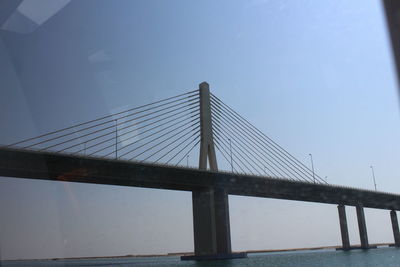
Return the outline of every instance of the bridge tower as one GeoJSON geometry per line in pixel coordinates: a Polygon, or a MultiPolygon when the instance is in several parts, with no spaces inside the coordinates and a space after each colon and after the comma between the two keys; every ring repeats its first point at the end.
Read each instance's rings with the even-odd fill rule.
{"type": "MultiPolygon", "coordinates": [[[[194,248],[195,256],[190,256],[182,257],[182,259],[200,260],[203,259],[218,259],[244,257],[244,254],[232,254],[231,245],[228,194],[222,187],[215,186],[211,188],[204,188],[192,191],[193,220],[194,234],[194,248]]],[[[204,82],[199,85],[200,105],[200,129],[201,135],[199,161],[199,170],[207,170],[207,162],[211,171],[218,171],[218,167],[217,162],[213,138],[211,111],[209,83],[204,82]]]]}

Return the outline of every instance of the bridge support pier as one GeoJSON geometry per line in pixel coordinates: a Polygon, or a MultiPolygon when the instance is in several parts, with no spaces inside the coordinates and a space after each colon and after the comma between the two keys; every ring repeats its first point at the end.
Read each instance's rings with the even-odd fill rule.
{"type": "Polygon", "coordinates": [[[228,194],[222,189],[217,188],[215,189],[209,189],[202,191],[193,191],[192,195],[193,209],[194,242],[194,250],[195,254],[192,256],[182,256],[181,260],[209,260],[224,259],[241,258],[246,257],[246,253],[232,253],[231,245],[229,213],[228,194]]]}
{"type": "MultiPolygon", "coordinates": [[[[229,212],[228,195],[223,188],[216,187],[200,190],[195,190],[192,192],[193,214],[194,242],[195,255],[191,256],[182,256],[181,260],[206,260],[225,259],[242,258],[248,255],[245,253],[232,253],[231,246],[229,212]]],[[[212,122],[211,114],[210,93],[208,83],[204,82],[199,85],[200,117],[200,129],[201,137],[199,161],[199,169],[203,170],[207,170],[207,159],[211,171],[217,172],[218,168],[213,139],[212,122]]]]}
{"type": "Polygon", "coordinates": [[[342,242],[342,249],[345,250],[350,250],[350,244],[348,230],[346,213],[345,206],[341,204],[337,206],[338,209],[340,226],[342,242]]]}
{"type": "Polygon", "coordinates": [[[400,247],[400,237],[398,221],[396,212],[395,210],[391,210],[390,214],[392,226],[394,238],[395,243],[394,244],[395,247],[400,247]]]}
{"type": "Polygon", "coordinates": [[[366,224],[365,220],[364,209],[362,206],[358,205],[357,204],[356,208],[357,217],[358,221],[359,232],[360,236],[361,246],[362,249],[368,249],[369,247],[368,237],[367,232],[366,224]]]}

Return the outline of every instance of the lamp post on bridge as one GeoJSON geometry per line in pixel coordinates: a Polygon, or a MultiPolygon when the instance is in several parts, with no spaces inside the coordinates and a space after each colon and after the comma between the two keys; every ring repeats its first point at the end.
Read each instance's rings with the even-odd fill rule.
{"type": "Polygon", "coordinates": [[[316,182],[315,177],[314,166],[313,161],[313,157],[311,153],[309,155],[311,160],[312,172],[313,180],[314,184],[316,182]]]}
{"type": "Polygon", "coordinates": [[[375,191],[377,191],[376,181],[375,178],[374,169],[372,165],[370,166],[372,173],[372,174],[374,185],[375,191]]]}
{"type": "Polygon", "coordinates": [[[118,119],[115,119],[115,158],[118,159],[118,119]]]}
{"type": "Polygon", "coordinates": [[[230,137],[228,140],[229,141],[230,149],[230,159],[231,163],[230,161],[231,165],[231,171],[233,174],[233,164],[232,149],[232,145],[230,137]]]}

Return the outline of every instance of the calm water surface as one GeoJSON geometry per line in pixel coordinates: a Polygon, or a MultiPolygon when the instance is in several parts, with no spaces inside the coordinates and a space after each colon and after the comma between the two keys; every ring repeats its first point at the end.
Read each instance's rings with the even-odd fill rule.
{"type": "Polygon", "coordinates": [[[76,260],[44,261],[5,261],[1,262],[1,266],[42,266],[46,267],[53,266],[143,266],[202,266],[206,267],[213,266],[236,267],[253,266],[294,266],[298,267],[323,266],[347,266],[351,267],[364,266],[400,266],[400,249],[392,248],[380,248],[366,251],[356,250],[348,252],[336,251],[317,251],[274,253],[249,254],[248,259],[238,259],[225,261],[203,262],[180,261],[179,257],[124,258],[104,259],[76,260]]]}

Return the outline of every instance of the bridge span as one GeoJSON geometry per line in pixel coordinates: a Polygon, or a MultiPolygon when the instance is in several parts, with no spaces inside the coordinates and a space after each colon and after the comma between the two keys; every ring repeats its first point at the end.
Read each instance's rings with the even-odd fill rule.
{"type": "Polygon", "coordinates": [[[400,195],[333,185],[329,184],[320,177],[225,104],[218,98],[210,93],[208,84],[203,82],[197,90],[87,122],[15,143],[5,147],[0,147],[0,176],[8,177],[70,182],[191,191],[192,195],[194,241],[194,255],[181,257],[186,260],[224,259],[246,257],[246,253],[232,253],[231,244],[228,195],[234,195],[304,201],[338,205],[338,211],[343,250],[353,249],[350,245],[345,206],[356,206],[361,248],[366,249],[370,248],[363,208],[389,209],[395,245],[400,247],[400,236],[396,211],[400,210],[400,195]],[[198,144],[199,152],[199,169],[182,167],[181,163],[198,144]],[[217,154],[231,167],[229,172],[218,169],[217,154]]]}
{"type": "Polygon", "coordinates": [[[141,163],[123,160],[107,159],[46,152],[42,152],[5,148],[0,148],[0,176],[44,180],[87,183],[174,190],[191,191],[210,189],[224,189],[228,194],[233,195],[303,201],[330,204],[334,204],[400,211],[400,195],[376,191],[359,189],[329,184],[316,184],[308,182],[296,181],[267,177],[225,172],[214,172],[207,170],[141,163]]]}
{"type": "Polygon", "coordinates": [[[340,222],[343,245],[343,249],[350,249],[345,210],[345,206],[353,206],[357,208],[357,212],[362,248],[369,248],[363,207],[390,210],[393,231],[396,246],[400,246],[400,238],[396,212],[400,210],[400,195],[382,192],[358,189],[333,185],[279,179],[268,177],[212,171],[135,162],[115,159],[105,159],[83,156],[73,156],[66,154],[2,148],[0,152],[0,176],[44,180],[70,182],[163,189],[189,191],[193,192],[200,191],[208,192],[213,191],[223,191],[230,195],[234,195],[269,198],[304,201],[329,204],[337,204],[340,218],[340,222]]]}

